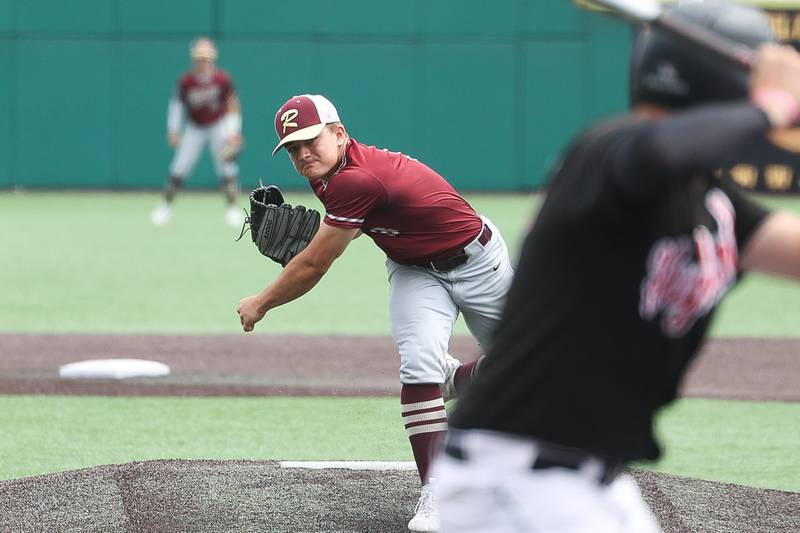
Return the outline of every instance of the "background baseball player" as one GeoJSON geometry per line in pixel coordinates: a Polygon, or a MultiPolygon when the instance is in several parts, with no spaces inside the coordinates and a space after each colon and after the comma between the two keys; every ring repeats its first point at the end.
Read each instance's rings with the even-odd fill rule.
{"type": "MultiPolygon", "coordinates": [[[[272,155],[284,146],[297,171],[306,178],[325,208],[324,222],[306,249],[290,260],[278,278],[258,294],[241,300],[237,309],[244,330],[249,332],[268,311],[307,293],[322,277],[351,241],[364,232],[386,253],[390,288],[389,304],[392,333],[400,352],[401,410],[423,487],[416,513],[408,524],[411,531],[436,531],[438,520],[428,474],[429,463],[448,426],[444,403],[468,382],[477,363],[461,364],[447,354],[450,336],[459,312],[463,314],[471,333],[485,347],[497,321],[512,274],[507,249],[499,231],[489,220],[478,215],[447,181],[427,166],[403,154],[368,146],[350,138],[332,103],[321,95],[305,95],[290,98],[278,111],[274,122],[279,141],[272,155]]],[[[338,308],[327,312],[340,313],[338,308]]]]}
{"type": "Polygon", "coordinates": [[[171,99],[168,107],[167,134],[169,145],[176,149],[171,165],[163,203],[152,212],[151,219],[154,224],[163,225],[170,220],[172,213],[172,202],[183,181],[192,171],[205,145],[209,145],[216,173],[221,180],[228,207],[225,214],[226,220],[231,226],[242,226],[243,213],[235,204],[238,187],[238,167],[236,159],[242,146],[240,103],[230,76],[224,71],[216,67],[217,51],[212,41],[207,38],[197,38],[190,47],[190,55],[194,68],[179,78],[175,95],[171,99]],[[185,114],[187,118],[186,126],[181,135],[181,124],[185,114]]]}
{"type": "Polygon", "coordinates": [[[654,413],[675,398],[678,384],[707,331],[714,309],[745,269],[800,278],[800,217],[787,213],[770,213],[715,176],[715,171],[750,142],[774,128],[786,128],[800,117],[800,56],[792,48],[775,45],[765,16],[755,9],[714,2],[680,4],[673,12],[741,43],[760,48],[751,77],[714,56],[659,31],[646,30],[634,44],[632,70],[634,114],[605,121],[579,136],[568,150],[525,244],[503,316],[483,367],[451,416],[451,431],[435,468],[440,484],[442,532],[654,532],[659,528],[630,477],[618,474],[629,461],[657,459],[660,452],[653,434],[654,413]]]}

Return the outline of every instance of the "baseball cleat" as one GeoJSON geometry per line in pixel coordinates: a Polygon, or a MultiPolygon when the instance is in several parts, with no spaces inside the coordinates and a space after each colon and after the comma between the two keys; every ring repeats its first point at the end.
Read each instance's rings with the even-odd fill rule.
{"type": "Polygon", "coordinates": [[[432,484],[433,480],[429,480],[431,481],[422,487],[421,495],[415,509],[415,516],[409,521],[408,526],[409,531],[416,532],[436,532],[439,528],[439,519],[432,484]]]}
{"type": "Polygon", "coordinates": [[[236,227],[241,227],[244,222],[244,216],[242,210],[235,206],[231,206],[226,210],[225,217],[227,222],[229,226],[236,227]]]}
{"type": "Polygon", "coordinates": [[[445,376],[445,381],[441,386],[443,398],[445,402],[457,398],[458,394],[455,385],[455,378],[456,372],[461,365],[460,361],[446,352],[444,366],[445,376]]]}
{"type": "Polygon", "coordinates": [[[167,223],[170,219],[172,215],[172,211],[170,205],[162,204],[155,208],[151,214],[151,221],[154,225],[161,226],[167,223]]]}

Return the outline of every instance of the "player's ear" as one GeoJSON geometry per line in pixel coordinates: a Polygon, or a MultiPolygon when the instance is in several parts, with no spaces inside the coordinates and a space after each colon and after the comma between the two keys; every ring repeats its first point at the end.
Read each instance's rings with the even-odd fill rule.
{"type": "Polygon", "coordinates": [[[346,133],[343,126],[341,125],[337,125],[336,132],[336,142],[337,146],[342,146],[344,142],[346,137],[346,133]]]}

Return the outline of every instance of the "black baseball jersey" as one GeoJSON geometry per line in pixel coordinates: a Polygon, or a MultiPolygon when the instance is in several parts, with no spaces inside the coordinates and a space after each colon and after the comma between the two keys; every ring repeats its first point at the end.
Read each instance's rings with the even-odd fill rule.
{"type": "Polygon", "coordinates": [[[700,107],[659,120],[644,120],[629,116],[604,122],[582,134],[567,151],[533,227],[527,237],[493,344],[477,378],[455,409],[450,421],[452,427],[486,429],[533,437],[624,461],[658,458],[659,452],[652,429],[655,410],[674,399],[681,376],[699,347],[718,302],[739,277],[738,253],[767,213],[714,174],[736,150],[770,128],[764,113],[747,103],[700,107]]]}

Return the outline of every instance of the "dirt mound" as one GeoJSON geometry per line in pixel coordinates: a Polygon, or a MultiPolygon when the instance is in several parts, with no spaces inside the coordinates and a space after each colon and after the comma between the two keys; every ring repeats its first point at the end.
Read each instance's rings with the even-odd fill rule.
{"type": "Polygon", "coordinates": [[[800,531],[800,493],[787,492],[754,488],[731,484],[707,481],[646,471],[638,470],[633,473],[647,503],[656,515],[665,532],[751,533],[792,532],[800,531]]]}
{"type": "MultiPolygon", "coordinates": [[[[404,532],[417,498],[415,471],[375,471],[283,469],[276,462],[163,460],[111,465],[0,482],[0,530],[20,533],[45,531],[114,533],[175,532],[340,532],[404,532]]],[[[791,532],[800,530],[800,494],[766,490],[682,478],[656,473],[637,471],[633,473],[666,532],[791,532]]]]}

